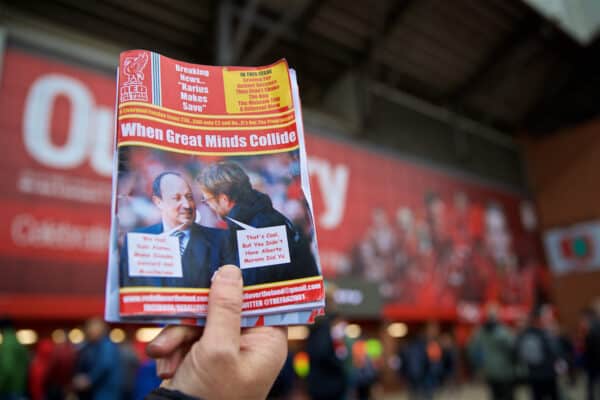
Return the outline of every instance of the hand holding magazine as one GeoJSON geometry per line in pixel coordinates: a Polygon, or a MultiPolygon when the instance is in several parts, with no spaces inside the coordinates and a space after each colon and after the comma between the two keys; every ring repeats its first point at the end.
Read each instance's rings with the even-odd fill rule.
{"type": "Polygon", "coordinates": [[[324,304],[323,282],[320,271],[308,178],[299,96],[294,71],[289,69],[285,60],[263,67],[219,67],[190,64],[170,59],[149,51],[135,50],[121,53],[118,76],[111,235],[105,316],[108,321],[204,324],[211,281],[214,274],[222,265],[233,264],[241,267],[244,284],[243,326],[309,323],[322,311],[324,304]]]}

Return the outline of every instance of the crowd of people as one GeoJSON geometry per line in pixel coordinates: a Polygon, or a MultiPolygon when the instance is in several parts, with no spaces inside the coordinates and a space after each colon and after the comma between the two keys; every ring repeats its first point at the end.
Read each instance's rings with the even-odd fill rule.
{"type": "Polygon", "coordinates": [[[567,398],[568,386],[573,386],[576,382],[578,370],[584,370],[586,377],[586,395],[588,400],[600,399],[600,303],[595,303],[592,307],[583,311],[578,334],[573,337],[562,331],[551,307],[543,306],[536,308],[527,319],[523,320],[515,327],[509,327],[499,320],[496,307],[491,306],[488,310],[487,319],[474,334],[467,347],[469,359],[473,368],[482,375],[489,387],[491,398],[495,400],[513,399],[516,385],[527,385],[533,400],[557,400],[567,398]]]}
{"type": "Polygon", "coordinates": [[[160,384],[156,371],[155,362],[146,358],[132,346],[132,342],[127,340],[117,344],[109,339],[106,325],[99,317],[88,320],[85,327],[85,341],[75,346],[63,331],[56,329],[51,338],[42,338],[31,349],[19,343],[14,329],[9,320],[2,321],[0,329],[2,340],[0,347],[0,400],[63,400],[67,399],[94,400],[118,400],[143,399],[149,392],[160,384]]]}
{"type": "MultiPolygon", "coordinates": [[[[571,384],[585,385],[586,400],[600,399],[600,301],[583,311],[577,336],[567,336],[560,328],[553,309],[548,306],[540,306],[526,319],[509,326],[500,320],[497,305],[489,305],[484,323],[474,328],[463,348],[458,345],[451,331],[443,330],[435,323],[427,323],[400,342],[394,353],[371,355],[365,348],[365,340],[351,339],[345,334],[346,321],[333,308],[310,328],[309,336],[299,349],[306,352],[310,365],[305,374],[294,368],[290,354],[269,393],[268,399],[291,399],[301,393],[300,398],[337,400],[352,399],[364,400],[378,398],[384,368],[392,368],[407,391],[410,399],[425,400],[441,395],[447,398],[459,398],[459,383],[471,382],[480,376],[489,388],[489,398],[495,400],[515,399],[518,391],[526,387],[532,400],[581,398],[569,396],[571,384]]],[[[160,384],[155,362],[136,350],[128,340],[116,345],[108,337],[105,323],[99,319],[90,319],[85,326],[85,342],[75,346],[59,331],[54,332],[52,340],[44,338],[29,348],[20,344],[11,323],[3,321],[1,325],[2,341],[0,345],[0,399],[14,400],[21,399],[41,400],[64,399],[142,399],[160,384]]]]}
{"type": "Polygon", "coordinates": [[[450,388],[456,383],[459,361],[458,349],[451,335],[447,332],[440,335],[439,326],[435,323],[427,323],[422,330],[399,349],[397,371],[406,384],[411,399],[432,399],[434,394],[444,389],[450,388]]]}
{"type": "Polygon", "coordinates": [[[386,299],[398,303],[439,308],[452,309],[462,302],[480,304],[494,301],[506,305],[533,305],[535,295],[534,288],[539,285],[539,264],[536,260],[535,244],[514,238],[516,227],[510,226],[506,211],[500,203],[492,201],[486,204],[473,200],[464,192],[456,192],[450,199],[435,192],[430,192],[425,195],[422,208],[399,207],[393,220],[383,208],[373,209],[371,224],[353,252],[351,274],[379,284],[381,293],[386,299]]]}
{"type": "MultiPolygon", "coordinates": [[[[488,386],[489,400],[511,400],[517,398],[529,398],[535,400],[600,400],[600,303],[596,302],[594,306],[583,311],[577,334],[570,336],[560,329],[553,307],[546,305],[537,308],[526,318],[511,325],[500,321],[497,304],[490,304],[484,322],[474,328],[467,342],[460,347],[450,331],[442,331],[436,322],[427,323],[400,343],[396,352],[389,355],[386,364],[394,370],[406,389],[410,400],[429,400],[435,398],[461,398],[460,384],[482,380],[488,386]]],[[[372,388],[381,377],[382,360],[374,362],[368,379],[361,379],[366,373],[360,369],[363,365],[353,352],[347,352],[350,347],[337,328],[342,322],[333,311],[312,328],[307,344],[311,368],[306,384],[311,399],[373,399],[372,388]],[[369,383],[361,387],[361,382],[369,383]]]]}

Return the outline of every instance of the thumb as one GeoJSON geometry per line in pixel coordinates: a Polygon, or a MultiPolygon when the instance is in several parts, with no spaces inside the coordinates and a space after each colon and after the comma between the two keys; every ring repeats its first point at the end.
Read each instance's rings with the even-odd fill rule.
{"type": "Polygon", "coordinates": [[[217,344],[221,347],[228,347],[228,351],[239,352],[241,315],[243,298],[243,284],[242,275],[240,269],[233,265],[225,265],[216,272],[209,294],[207,319],[204,334],[201,340],[205,344],[209,346],[217,344]]]}

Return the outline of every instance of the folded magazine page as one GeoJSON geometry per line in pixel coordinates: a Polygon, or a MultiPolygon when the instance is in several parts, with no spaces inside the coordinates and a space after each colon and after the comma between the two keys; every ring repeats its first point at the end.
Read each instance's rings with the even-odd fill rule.
{"type": "Polygon", "coordinates": [[[324,306],[324,289],[320,269],[308,178],[299,96],[294,72],[284,59],[265,67],[220,67],[190,64],[174,60],[149,51],[134,50],[121,53],[117,83],[116,138],[106,316],[109,321],[146,322],[171,322],[203,324],[212,275],[223,264],[234,264],[241,268],[244,281],[243,323],[247,326],[310,323],[324,306]]]}

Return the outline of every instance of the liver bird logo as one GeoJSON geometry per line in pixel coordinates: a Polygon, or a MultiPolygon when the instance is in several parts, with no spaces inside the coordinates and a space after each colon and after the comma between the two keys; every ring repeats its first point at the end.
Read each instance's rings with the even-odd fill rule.
{"type": "Polygon", "coordinates": [[[148,61],[148,54],[144,52],[134,57],[129,57],[125,58],[124,63],[124,72],[129,80],[124,84],[141,84],[144,78],[144,74],[142,71],[146,65],[148,61]]]}

